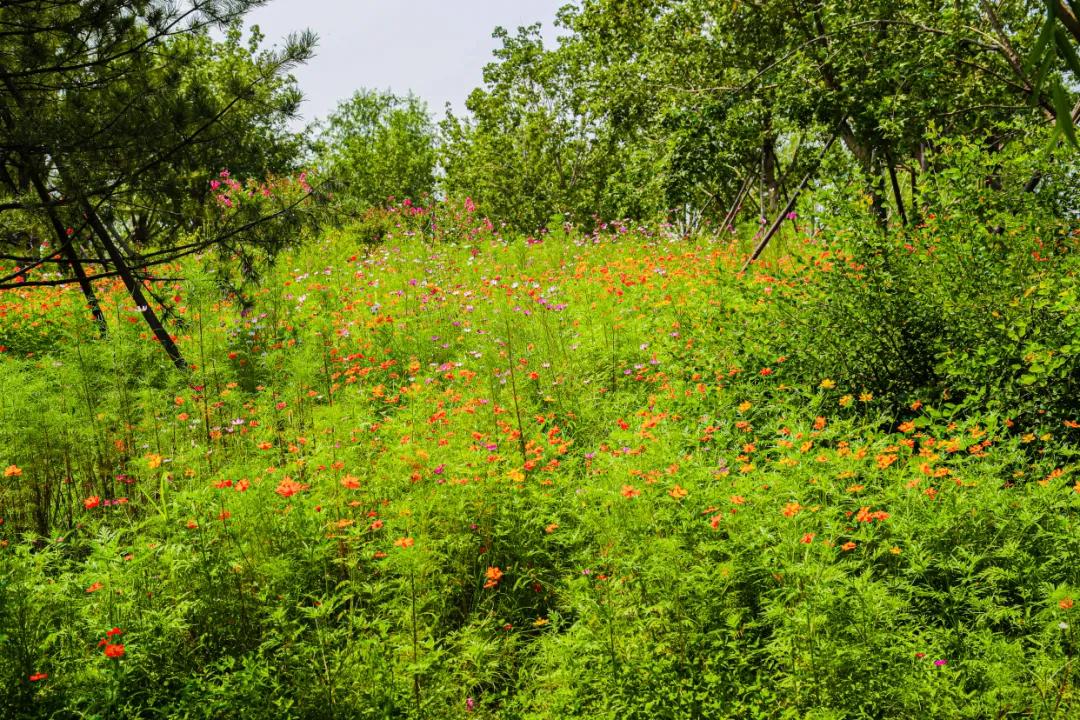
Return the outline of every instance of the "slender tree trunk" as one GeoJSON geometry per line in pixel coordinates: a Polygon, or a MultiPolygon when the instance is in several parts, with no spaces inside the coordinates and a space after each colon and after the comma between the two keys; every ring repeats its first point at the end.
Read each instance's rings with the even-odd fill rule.
{"type": "Polygon", "coordinates": [[[766,136],[763,146],[762,159],[762,179],[765,196],[765,215],[770,217],[775,211],[779,202],[779,186],[777,176],[777,160],[775,152],[775,137],[770,134],[766,136]]]}
{"type": "Polygon", "coordinates": [[[42,180],[35,174],[31,174],[31,180],[36,192],[44,205],[62,252],[77,279],[79,285],[99,329],[100,336],[104,339],[108,333],[108,324],[101,308],[99,300],[74,247],[74,239],[68,237],[64,225],[60,220],[54,207],[49,205],[50,198],[42,180]]]}
{"type": "Polygon", "coordinates": [[[919,205],[917,178],[916,170],[912,167],[909,172],[910,180],[911,214],[911,221],[913,225],[919,225],[921,222],[921,213],[919,205]]]}
{"type": "Polygon", "coordinates": [[[140,281],[134,277],[123,255],[113,240],[109,231],[105,226],[90,203],[84,199],[81,204],[90,225],[99,240],[133,300],[139,308],[152,332],[178,369],[187,370],[188,366],[178,347],[164,327],[154,310],[145,297],[140,281]]]}
{"type": "Polygon", "coordinates": [[[761,254],[771,239],[781,226],[787,214],[792,211],[799,196],[809,183],[812,177],[817,170],[824,158],[838,136],[840,132],[839,126],[830,137],[821,151],[815,163],[792,193],[787,203],[777,216],[762,239],[755,248],[750,257],[746,260],[741,268],[740,272],[744,272],[761,254]]]}
{"type": "Polygon", "coordinates": [[[901,189],[899,184],[895,167],[890,153],[886,155],[887,168],[892,188],[896,210],[904,226],[908,226],[908,221],[903,202],[901,189]]]}
{"type": "Polygon", "coordinates": [[[743,181],[724,219],[721,227],[723,231],[727,231],[728,228],[733,226],[734,220],[741,208],[742,203],[752,184],[753,173],[751,171],[743,181]]]}

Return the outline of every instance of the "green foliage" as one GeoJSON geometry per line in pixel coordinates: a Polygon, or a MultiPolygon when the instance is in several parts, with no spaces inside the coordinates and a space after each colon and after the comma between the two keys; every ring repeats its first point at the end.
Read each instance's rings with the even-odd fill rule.
{"type": "MultiPolygon", "coordinates": [[[[580,84],[583,80],[579,58],[569,50],[546,51],[536,25],[510,33],[500,27],[493,35],[503,43],[495,53],[496,60],[484,68],[485,87],[474,90],[465,104],[470,114],[462,119],[449,114],[441,124],[440,162],[445,174],[443,186],[450,197],[472,197],[485,211],[521,232],[538,231],[556,213],[579,225],[591,224],[595,215],[609,218],[630,213],[644,217],[652,215],[654,208],[627,197],[611,183],[620,183],[622,152],[619,138],[609,133],[602,118],[582,107],[580,84]]],[[[648,193],[647,183],[635,189],[634,193],[648,193]]]]}
{"type": "MultiPolygon", "coordinates": [[[[812,258],[812,264],[772,279],[787,310],[772,347],[801,364],[809,377],[829,376],[851,387],[865,389],[901,408],[916,399],[939,398],[966,404],[976,413],[992,410],[1032,427],[1042,424],[1040,416],[1069,419],[1080,412],[1073,383],[1077,375],[1076,331],[1069,299],[1076,293],[1075,229],[1061,218],[1059,183],[1069,184],[1069,172],[1044,179],[1045,185],[1035,194],[1000,193],[992,188],[994,183],[1018,184],[1032,173],[1033,155],[1014,152],[988,158],[979,146],[964,141],[942,142],[931,160],[938,169],[917,191],[923,220],[916,228],[894,228],[882,234],[858,207],[822,219],[821,238],[836,237],[812,258]]],[[[844,206],[828,194],[822,200],[836,209],[844,206]]]]}
{"type": "MultiPolygon", "coordinates": [[[[170,372],[117,287],[103,295],[120,328],[107,342],[92,337],[75,291],[41,290],[9,301],[13,344],[0,359],[0,711],[6,717],[526,717],[1072,717],[1078,706],[1074,601],[1080,591],[1072,374],[1074,260],[1067,237],[1031,253],[1035,205],[1028,216],[930,217],[931,206],[965,198],[966,170],[955,183],[924,189],[926,226],[901,237],[919,250],[893,246],[872,225],[832,242],[783,230],[793,254],[739,276],[737,247],[706,236],[691,242],[621,225],[585,237],[562,228],[540,238],[508,240],[470,206],[402,204],[384,211],[378,243],[368,236],[371,222],[335,231],[286,254],[245,301],[221,296],[213,254],[185,262],[186,283],[158,281],[153,289],[177,295],[186,325],[179,342],[198,367],[183,381],[170,372]],[[918,325],[927,382],[899,367],[888,377],[863,370],[885,363],[894,322],[918,325]],[[1037,342],[1056,351],[1013,371],[1008,364],[1037,342]],[[869,357],[844,359],[834,346],[839,336],[869,357]],[[816,335],[798,329],[861,313],[816,335]],[[977,228],[999,217],[1013,219],[1000,234],[977,228]]],[[[961,144],[949,153],[957,167],[980,156],[961,144]]]]}
{"type": "Polygon", "coordinates": [[[354,216],[367,208],[381,207],[395,198],[419,200],[431,194],[434,187],[435,147],[434,129],[425,104],[413,95],[400,97],[392,94],[361,90],[339,105],[329,117],[315,128],[317,135],[313,145],[317,164],[334,184],[336,198],[344,211],[354,216]]]}

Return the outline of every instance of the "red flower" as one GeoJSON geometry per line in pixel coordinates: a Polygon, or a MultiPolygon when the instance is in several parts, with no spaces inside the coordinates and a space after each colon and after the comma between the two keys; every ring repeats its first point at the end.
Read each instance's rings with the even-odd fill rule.
{"type": "Polygon", "coordinates": [[[47,679],[49,677],[48,673],[36,673],[29,676],[29,682],[36,682],[47,679]]]}
{"type": "Polygon", "coordinates": [[[279,484],[275,490],[277,494],[284,498],[290,497],[298,492],[308,489],[308,485],[298,482],[286,477],[279,484]]]}
{"type": "Polygon", "coordinates": [[[122,644],[105,644],[104,655],[109,658],[116,659],[122,657],[125,653],[125,646],[122,644]]]}
{"type": "Polygon", "coordinates": [[[90,496],[84,500],[84,507],[89,510],[95,508],[99,506],[101,501],[99,496],[90,496]]]}

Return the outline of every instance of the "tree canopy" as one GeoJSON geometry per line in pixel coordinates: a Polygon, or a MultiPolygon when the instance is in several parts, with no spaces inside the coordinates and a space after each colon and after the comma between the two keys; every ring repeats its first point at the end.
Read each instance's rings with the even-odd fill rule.
{"type": "MultiPolygon", "coordinates": [[[[525,230],[558,211],[581,222],[591,213],[646,219],[668,218],[694,224],[704,219],[732,221],[740,208],[744,217],[774,217],[808,173],[820,184],[841,185],[870,200],[869,209],[882,222],[910,223],[918,220],[918,182],[932,168],[926,160],[940,137],[967,137],[993,155],[1054,128],[1069,136],[1077,115],[1069,87],[1077,76],[1072,45],[1075,16],[1071,4],[1005,0],[869,2],[720,2],[716,0],[584,0],[561,10],[560,25],[565,32],[555,47],[545,49],[536,28],[495,32],[503,45],[469,101],[467,117],[450,117],[442,124],[447,191],[477,195],[483,206],[525,230]],[[840,152],[817,171],[819,152],[835,134],[840,152]]],[[[1056,169],[1047,165],[1027,185],[1029,192],[1056,169]]]]}
{"type": "MultiPolygon", "coordinates": [[[[214,199],[209,177],[221,168],[263,176],[293,170],[300,145],[284,124],[295,113],[301,97],[287,70],[310,56],[316,39],[309,33],[291,37],[280,51],[260,51],[257,31],[245,46],[236,23],[261,0],[162,2],[154,0],[27,0],[0,6],[0,84],[0,249],[17,267],[0,278],[0,288],[78,282],[103,332],[107,326],[93,290],[94,278],[120,277],[159,341],[179,367],[186,364],[146,294],[151,269],[203,248],[225,247],[241,238],[257,219],[238,227],[217,227],[193,241],[204,207],[214,199]],[[210,28],[231,28],[222,42],[211,39],[210,28]],[[28,272],[47,268],[54,271],[28,278],[28,272]]],[[[270,242],[274,235],[262,234],[262,242],[270,242]]]]}
{"type": "Polygon", "coordinates": [[[316,125],[317,136],[313,143],[317,164],[326,177],[335,183],[335,192],[349,211],[383,205],[390,198],[415,198],[433,193],[436,163],[434,128],[426,105],[414,95],[397,96],[392,93],[359,90],[349,99],[339,104],[326,120],[316,125]]]}

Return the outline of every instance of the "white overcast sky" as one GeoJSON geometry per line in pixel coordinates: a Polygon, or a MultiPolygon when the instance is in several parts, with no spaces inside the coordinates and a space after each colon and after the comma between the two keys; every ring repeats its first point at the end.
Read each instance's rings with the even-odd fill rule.
{"type": "Polygon", "coordinates": [[[427,102],[434,118],[444,117],[444,105],[450,101],[456,113],[464,111],[464,100],[472,89],[482,84],[482,67],[490,61],[497,44],[490,34],[500,24],[513,32],[519,26],[542,22],[545,45],[553,44],[558,34],[553,22],[558,8],[571,0],[325,0],[274,0],[248,14],[243,21],[245,29],[256,23],[266,37],[264,44],[280,44],[289,33],[311,28],[320,38],[315,57],[293,72],[307,101],[300,107],[303,117],[298,126],[327,115],[337,104],[361,87],[405,93],[410,90],[427,102]]]}

